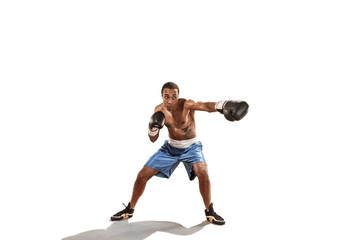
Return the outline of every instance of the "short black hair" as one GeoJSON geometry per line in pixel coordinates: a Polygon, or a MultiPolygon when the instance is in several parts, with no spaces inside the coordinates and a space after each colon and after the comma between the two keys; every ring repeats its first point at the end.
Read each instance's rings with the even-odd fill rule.
{"type": "Polygon", "coordinates": [[[166,82],[163,86],[161,90],[161,95],[163,94],[163,90],[166,88],[171,89],[177,89],[178,91],[178,95],[179,93],[179,87],[177,86],[178,85],[172,82],[166,82]]]}

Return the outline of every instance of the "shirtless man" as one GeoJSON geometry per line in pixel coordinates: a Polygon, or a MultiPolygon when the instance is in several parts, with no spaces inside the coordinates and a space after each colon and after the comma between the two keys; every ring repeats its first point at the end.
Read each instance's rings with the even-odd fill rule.
{"type": "Polygon", "coordinates": [[[134,209],[138,200],[144,192],[147,181],[155,175],[159,177],[169,178],[181,161],[184,164],[190,180],[194,180],[198,176],[200,192],[202,196],[205,207],[205,213],[207,220],[215,224],[221,225],[225,224],[224,219],[215,213],[211,199],[211,190],[207,167],[204,156],[202,152],[202,143],[196,139],[196,131],[194,115],[195,111],[220,112],[230,121],[237,121],[241,119],[246,115],[248,108],[248,104],[243,101],[198,102],[179,98],[179,88],[175,83],[169,82],[163,85],[161,92],[163,102],[155,107],[155,112],[152,116],[149,123],[149,130],[148,134],[151,141],[154,142],[158,139],[160,130],[164,125],[168,128],[169,138],[159,150],[147,161],[142,169],[138,174],[134,186],[131,200],[125,209],[115,214],[111,217],[111,221],[117,221],[128,218],[133,216],[134,209]]]}

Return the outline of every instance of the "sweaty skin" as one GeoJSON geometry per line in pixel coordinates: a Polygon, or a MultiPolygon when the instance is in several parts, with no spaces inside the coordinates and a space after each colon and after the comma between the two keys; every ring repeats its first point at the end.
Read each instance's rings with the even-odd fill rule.
{"type": "MultiPolygon", "coordinates": [[[[165,116],[165,124],[168,129],[169,137],[175,140],[187,140],[196,137],[196,131],[194,115],[195,110],[211,112],[216,112],[215,106],[216,102],[197,102],[180,98],[178,98],[178,90],[165,88],[162,93],[163,102],[155,107],[155,112],[162,111],[165,116]]],[[[202,162],[198,162],[193,165],[193,170],[195,173],[199,180],[199,189],[203,199],[207,211],[211,201],[211,186],[206,163],[202,162]]],[[[130,203],[131,208],[135,208],[137,202],[143,193],[145,189],[147,181],[159,172],[147,166],[144,166],[138,175],[134,185],[132,197],[130,203]]],[[[159,138],[159,132],[154,136],[148,135],[151,141],[154,142],[159,138]]]]}
{"type": "MultiPolygon", "coordinates": [[[[185,140],[190,139],[196,137],[195,112],[196,110],[203,111],[212,112],[216,112],[215,106],[216,102],[196,102],[192,100],[187,100],[182,98],[178,98],[178,90],[165,88],[162,95],[163,102],[155,107],[155,112],[160,111],[164,112],[165,118],[165,125],[168,129],[169,137],[175,140],[185,140]]],[[[159,133],[155,136],[149,136],[151,141],[154,142],[158,139],[159,133]]]]}

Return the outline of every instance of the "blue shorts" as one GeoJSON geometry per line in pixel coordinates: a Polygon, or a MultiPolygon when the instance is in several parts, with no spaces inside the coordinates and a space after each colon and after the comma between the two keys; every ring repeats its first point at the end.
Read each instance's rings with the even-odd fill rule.
{"type": "Polygon", "coordinates": [[[200,162],[205,162],[204,156],[202,152],[202,145],[200,141],[191,145],[190,147],[186,148],[177,148],[173,147],[169,144],[167,140],[166,140],[161,148],[147,161],[145,165],[155,170],[159,171],[156,176],[165,178],[169,178],[181,161],[184,164],[190,180],[194,180],[196,176],[192,168],[195,163],[200,162]]]}

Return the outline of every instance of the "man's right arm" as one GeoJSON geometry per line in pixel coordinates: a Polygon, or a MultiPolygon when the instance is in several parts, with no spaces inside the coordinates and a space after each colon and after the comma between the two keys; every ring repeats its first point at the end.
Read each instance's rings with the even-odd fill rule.
{"type": "Polygon", "coordinates": [[[165,120],[165,116],[163,112],[161,111],[156,111],[156,108],[155,110],[156,112],[152,115],[149,122],[149,126],[148,135],[150,139],[151,142],[155,142],[158,138],[160,129],[164,126],[165,120]]]}

